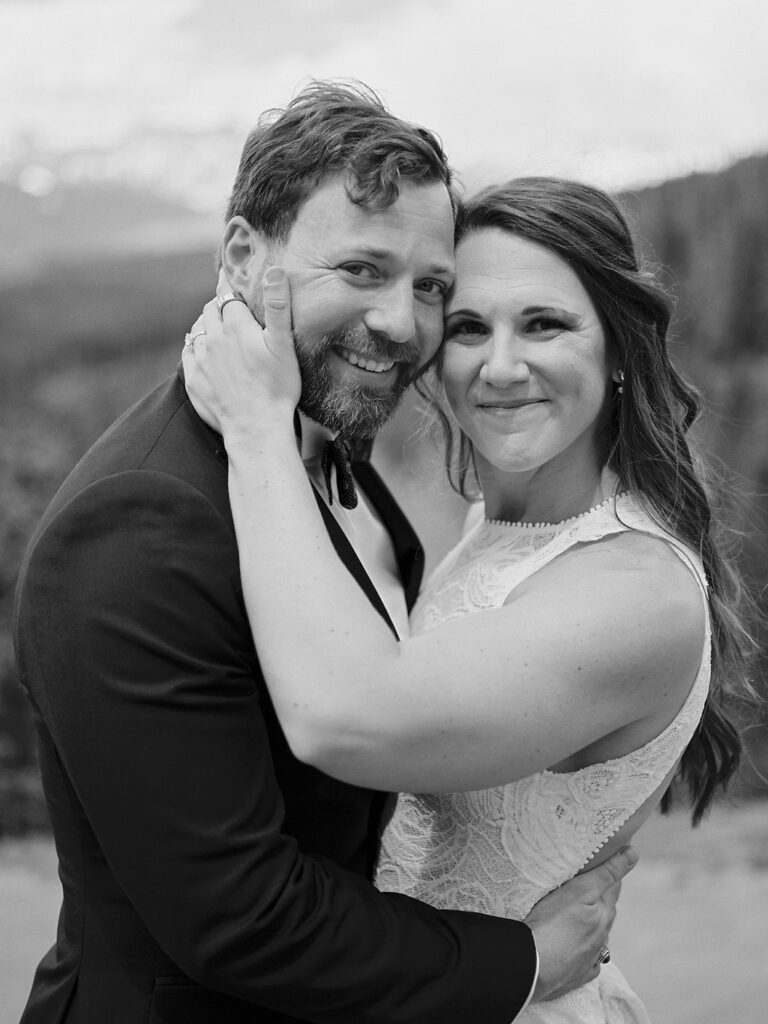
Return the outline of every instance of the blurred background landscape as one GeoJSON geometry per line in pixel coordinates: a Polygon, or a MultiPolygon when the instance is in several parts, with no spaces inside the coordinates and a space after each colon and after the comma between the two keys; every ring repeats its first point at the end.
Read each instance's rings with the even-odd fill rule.
{"type": "MultiPolygon", "coordinates": [[[[641,17],[631,4],[560,0],[538,7],[505,0],[394,0],[386,11],[345,0],[261,0],[173,0],[161,5],[145,0],[0,0],[0,93],[12,100],[0,109],[0,921],[0,1024],[17,1021],[36,961],[53,938],[58,889],[28,709],[15,675],[11,638],[12,590],[26,544],[51,495],[83,452],[123,410],[175,368],[185,331],[212,293],[218,231],[242,141],[261,109],[283,104],[308,77],[358,77],[378,89],[398,114],[439,129],[468,190],[519,173],[578,176],[622,194],[645,251],[677,297],[673,359],[703,391],[708,411],[696,429],[697,445],[722,473],[722,500],[734,532],[734,551],[758,598],[761,630],[768,617],[768,68],[764,59],[768,17],[758,0],[673,5],[647,0],[641,17]]],[[[653,1009],[654,1024],[751,1024],[765,1017],[760,995],[768,889],[768,712],[753,709],[743,723],[749,752],[734,795],[692,836],[682,813],[649,825],[643,865],[628,888],[617,937],[624,967],[653,1009]]],[[[435,558],[454,538],[463,510],[444,485],[439,450],[429,439],[416,440],[419,412],[410,400],[377,443],[376,457],[435,558]]],[[[768,664],[764,653],[753,674],[755,687],[768,699],[768,664]]]]}
{"type": "MultiPolygon", "coordinates": [[[[0,235],[5,253],[17,257],[0,276],[0,347],[3,370],[0,391],[0,486],[2,490],[0,592],[0,832],[14,835],[46,822],[37,784],[34,741],[24,696],[15,680],[10,632],[12,593],[23,550],[42,511],[73,464],[115,417],[176,367],[183,335],[211,294],[216,237],[199,238],[205,226],[193,211],[140,192],[103,184],[57,187],[37,198],[7,184],[0,186],[0,235]],[[140,237],[158,238],[165,247],[137,244],[140,237]],[[108,237],[108,252],[99,244],[108,237]]],[[[708,410],[697,430],[698,446],[722,472],[728,520],[735,528],[739,561],[768,613],[768,155],[755,155],[719,172],[701,173],[626,194],[625,202],[651,256],[661,264],[678,298],[674,360],[705,393],[708,410]]],[[[377,458],[435,553],[451,540],[460,508],[445,491],[437,448],[413,440],[418,417],[409,403],[377,444],[377,458]],[[438,536],[429,526],[442,518],[447,526],[438,536]]],[[[749,760],[739,782],[742,793],[764,794],[768,760],[764,715],[748,723],[749,760]]],[[[755,682],[765,694],[765,665],[757,670],[755,682]]]]}

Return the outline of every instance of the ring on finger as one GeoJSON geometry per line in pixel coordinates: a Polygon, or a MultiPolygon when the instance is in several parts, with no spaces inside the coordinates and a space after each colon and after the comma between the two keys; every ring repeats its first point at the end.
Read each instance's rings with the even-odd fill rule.
{"type": "Polygon", "coordinates": [[[240,302],[247,305],[246,300],[239,293],[233,292],[228,292],[216,297],[216,303],[219,314],[223,317],[223,308],[230,302],[240,302]]]}
{"type": "Polygon", "coordinates": [[[595,962],[595,966],[601,966],[606,963],[610,962],[611,956],[608,946],[604,943],[599,950],[597,958],[595,962]]]}
{"type": "Polygon", "coordinates": [[[206,334],[206,330],[202,329],[194,333],[194,334],[187,332],[184,343],[185,347],[192,347],[194,343],[197,338],[206,334]]]}

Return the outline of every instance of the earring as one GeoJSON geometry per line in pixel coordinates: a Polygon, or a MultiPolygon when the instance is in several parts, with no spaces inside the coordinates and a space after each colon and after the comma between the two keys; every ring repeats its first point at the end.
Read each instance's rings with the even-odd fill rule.
{"type": "Polygon", "coordinates": [[[617,393],[622,396],[624,392],[624,387],[625,375],[623,370],[619,369],[618,372],[617,382],[618,384],[617,393]]]}

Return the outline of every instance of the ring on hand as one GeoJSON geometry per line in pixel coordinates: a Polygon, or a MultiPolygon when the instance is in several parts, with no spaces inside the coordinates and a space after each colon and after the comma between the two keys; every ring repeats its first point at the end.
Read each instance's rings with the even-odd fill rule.
{"type": "Polygon", "coordinates": [[[226,304],[230,302],[241,302],[247,305],[246,301],[239,293],[233,292],[228,292],[216,297],[217,308],[223,319],[223,309],[226,304]]]}
{"type": "Polygon", "coordinates": [[[609,962],[611,958],[609,949],[607,945],[603,944],[598,952],[598,956],[595,962],[595,966],[600,966],[609,962]]]}
{"type": "Polygon", "coordinates": [[[206,334],[206,330],[202,329],[192,334],[188,332],[185,336],[185,341],[184,343],[185,347],[192,347],[194,343],[197,338],[206,334]]]}

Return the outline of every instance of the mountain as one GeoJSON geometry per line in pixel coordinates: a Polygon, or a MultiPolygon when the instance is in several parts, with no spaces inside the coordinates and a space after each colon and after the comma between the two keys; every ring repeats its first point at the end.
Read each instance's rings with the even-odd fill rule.
{"type": "Polygon", "coordinates": [[[220,225],[212,214],[194,211],[180,203],[132,188],[110,183],[83,183],[68,185],[57,181],[41,170],[36,182],[28,173],[29,191],[0,180],[0,286],[26,280],[36,283],[62,265],[99,260],[103,257],[113,259],[136,253],[151,254],[185,251],[195,247],[215,246],[220,225]]]}
{"type": "Polygon", "coordinates": [[[37,366],[49,366],[74,358],[103,360],[124,344],[134,348],[156,347],[194,316],[214,280],[214,261],[220,226],[216,218],[155,195],[112,184],[66,186],[58,183],[38,196],[0,182],[0,347],[6,384],[37,366]]]}

